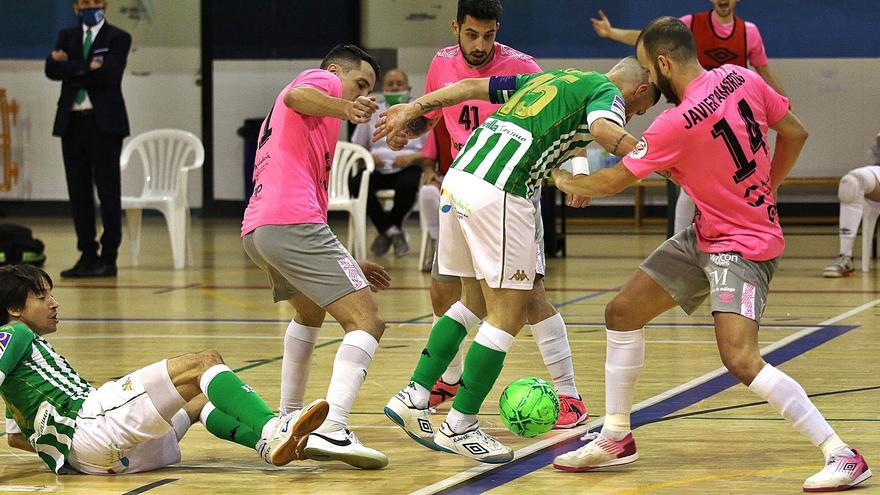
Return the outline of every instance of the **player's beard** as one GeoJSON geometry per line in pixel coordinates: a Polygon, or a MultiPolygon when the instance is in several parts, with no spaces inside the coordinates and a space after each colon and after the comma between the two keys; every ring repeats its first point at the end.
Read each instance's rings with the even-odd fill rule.
{"type": "Polygon", "coordinates": [[[680,100],[674,92],[670,79],[662,75],[655,61],[655,71],[657,80],[655,84],[660,91],[669,103],[671,103],[676,106],[680,104],[680,100]]]}
{"type": "Polygon", "coordinates": [[[459,35],[459,46],[464,58],[469,65],[473,67],[481,67],[490,61],[494,54],[494,46],[487,52],[470,51],[470,53],[466,52],[461,43],[461,39],[459,35]],[[475,57],[475,53],[479,55],[475,57]]]}

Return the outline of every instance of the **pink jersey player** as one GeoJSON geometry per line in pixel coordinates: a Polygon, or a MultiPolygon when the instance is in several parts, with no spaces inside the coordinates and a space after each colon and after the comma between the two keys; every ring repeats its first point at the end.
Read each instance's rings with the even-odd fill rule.
{"type": "Polygon", "coordinates": [[[769,87],[758,75],[747,69],[726,64],[719,69],[704,72],[687,86],[680,104],[663,112],[651,125],[634,151],[623,160],[625,167],[640,179],[655,171],[668,171],[693,198],[699,209],[695,222],[699,250],[707,253],[738,252],[748,259],[756,261],[770,260],[780,255],[784,247],[782,230],[778,222],[775,200],[771,194],[769,149],[767,141],[768,126],[774,124],[784,117],[788,109],[788,100],[769,87]],[[720,161],[710,157],[724,157],[720,161]]]}
{"type": "Polygon", "coordinates": [[[286,108],[283,97],[294,87],[310,86],[334,97],[341,97],[342,85],[338,76],[326,70],[314,69],[304,71],[280,92],[269,114],[263,123],[259,137],[253,177],[254,190],[244,215],[241,232],[242,236],[262,225],[322,224],[327,222],[328,184],[330,170],[340,129],[340,119],[331,117],[304,115],[286,108]]]}
{"type": "MultiPolygon", "coordinates": [[[[438,51],[432,60],[427,76],[425,90],[425,94],[467,78],[481,78],[496,75],[510,75],[541,72],[541,69],[532,57],[500,43],[494,42],[494,55],[490,62],[483,66],[475,68],[468,65],[458,44],[444,48],[438,51]]],[[[451,139],[453,159],[466,142],[471,133],[490,115],[501,106],[480,100],[471,100],[463,103],[440,109],[425,116],[432,119],[441,112],[451,139]]]]}

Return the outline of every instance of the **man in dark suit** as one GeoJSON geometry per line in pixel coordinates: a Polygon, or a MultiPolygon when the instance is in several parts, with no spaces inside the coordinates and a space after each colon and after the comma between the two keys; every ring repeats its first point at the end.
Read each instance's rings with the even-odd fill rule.
{"type": "Polygon", "coordinates": [[[60,273],[62,277],[99,277],[116,275],[116,260],[121,238],[121,197],[120,156],[123,138],[129,134],[129,125],[121,88],[122,79],[132,41],[130,34],[104,21],[107,4],[106,0],[76,0],[73,7],[80,20],[80,26],[60,31],[53,51],[46,60],[45,72],[49,79],[63,81],[52,135],[61,137],[66,179],[77,238],[77,248],[82,254],[75,266],[60,273]],[[94,197],[91,184],[96,186],[101,205],[103,228],[100,257],[96,240],[94,197]]]}

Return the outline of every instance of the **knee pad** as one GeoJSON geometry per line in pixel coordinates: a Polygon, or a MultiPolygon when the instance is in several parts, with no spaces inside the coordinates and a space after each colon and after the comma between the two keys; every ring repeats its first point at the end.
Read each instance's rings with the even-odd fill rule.
{"type": "Polygon", "coordinates": [[[843,203],[856,203],[860,201],[864,198],[864,187],[862,183],[856,175],[852,173],[849,173],[842,177],[839,184],[838,194],[839,200],[843,203]]]}

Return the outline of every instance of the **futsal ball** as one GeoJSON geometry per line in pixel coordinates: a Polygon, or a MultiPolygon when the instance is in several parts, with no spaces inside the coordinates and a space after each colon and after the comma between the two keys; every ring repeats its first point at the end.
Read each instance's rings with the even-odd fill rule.
{"type": "Polygon", "coordinates": [[[510,431],[519,436],[530,438],[543,434],[552,429],[558,418],[560,407],[559,399],[554,387],[542,379],[533,377],[527,377],[515,381],[506,387],[501,396],[499,402],[500,414],[505,425],[510,431]]]}

